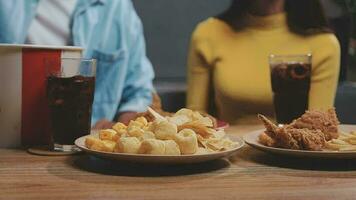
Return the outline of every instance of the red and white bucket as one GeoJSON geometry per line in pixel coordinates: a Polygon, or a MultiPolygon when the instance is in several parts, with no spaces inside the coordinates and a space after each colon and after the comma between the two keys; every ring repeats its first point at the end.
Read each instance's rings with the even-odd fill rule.
{"type": "Polygon", "coordinates": [[[8,148],[33,145],[42,144],[48,144],[50,139],[49,130],[49,116],[46,98],[46,70],[44,64],[45,59],[58,60],[58,66],[61,62],[61,58],[81,58],[83,49],[80,47],[58,46],[19,45],[7,44],[0,44],[0,148],[8,148]]]}

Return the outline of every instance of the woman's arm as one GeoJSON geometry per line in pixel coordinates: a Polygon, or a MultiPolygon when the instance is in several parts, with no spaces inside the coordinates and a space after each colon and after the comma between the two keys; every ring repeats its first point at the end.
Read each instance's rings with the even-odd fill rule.
{"type": "Polygon", "coordinates": [[[204,35],[204,30],[200,29],[201,24],[194,32],[192,36],[188,59],[188,73],[187,77],[188,81],[187,102],[187,108],[188,108],[202,112],[208,112],[210,84],[211,71],[212,49],[208,39],[204,35]]]}
{"type": "Polygon", "coordinates": [[[340,66],[340,47],[338,41],[334,35],[330,34],[319,35],[316,39],[315,50],[313,51],[312,66],[313,66],[312,73],[311,86],[309,96],[309,109],[326,109],[330,108],[334,106],[334,101],[338,83],[339,72],[340,66]]]}

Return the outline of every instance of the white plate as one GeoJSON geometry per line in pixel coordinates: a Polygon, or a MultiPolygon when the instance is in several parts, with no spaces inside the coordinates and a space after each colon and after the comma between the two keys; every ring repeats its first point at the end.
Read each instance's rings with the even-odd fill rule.
{"type": "Polygon", "coordinates": [[[244,145],[244,141],[240,137],[234,136],[230,136],[230,139],[237,142],[237,147],[226,151],[210,153],[209,154],[189,155],[179,155],[175,156],[167,155],[155,155],[139,154],[117,153],[104,152],[100,151],[93,150],[86,148],[85,143],[85,138],[88,136],[84,136],[76,139],[75,144],[77,146],[83,151],[98,157],[104,158],[121,161],[127,161],[139,163],[146,163],[169,164],[183,164],[196,163],[213,160],[230,156],[240,149],[244,145]]]}
{"type": "MultiPolygon", "coordinates": [[[[337,159],[352,158],[356,158],[356,151],[330,151],[326,150],[322,151],[317,151],[297,150],[287,149],[270,147],[263,145],[258,142],[258,137],[261,133],[265,131],[265,129],[261,129],[248,133],[243,136],[244,141],[251,146],[257,149],[270,153],[289,156],[298,157],[302,157],[323,158],[332,158],[337,159]]],[[[341,130],[347,132],[354,130],[356,130],[356,125],[340,125],[339,128],[341,130]]]]}

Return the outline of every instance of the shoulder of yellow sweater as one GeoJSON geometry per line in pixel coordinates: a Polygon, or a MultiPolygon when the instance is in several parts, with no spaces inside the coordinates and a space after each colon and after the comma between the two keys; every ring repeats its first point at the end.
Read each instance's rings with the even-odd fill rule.
{"type": "Polygon", "coordinates": [[[319,49],[327,50],[331,50],[331,52],[338,53],[339,53],[340,49],[340,46],[338,40],[334,34],[330,33],[321,33],[323,34],[318,34],[313,36],[309,36],[308,39],[311,44],[311,47],[316,50],[321,50],[319,49]]]}
{"type": "Polygon", "coordinates": [[[195,29],[193,35],[194,38],[198,38],[211,39],[215,38],[218,34],[222,33],[231,32],[232,30],[229,25],[222,21],[214,17],[211,17],[199,23],[195,29]]]}

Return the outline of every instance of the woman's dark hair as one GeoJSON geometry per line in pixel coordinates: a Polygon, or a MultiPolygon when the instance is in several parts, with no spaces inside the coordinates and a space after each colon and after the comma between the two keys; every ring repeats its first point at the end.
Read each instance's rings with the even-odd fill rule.
{"type": "MultiPolygon", "coordinates": [[[[323,10],[322,6],[318,0],[286,0],[284,5],[287,18],[287,24],[290,30],[295,33],[302,35],[311,35],[321,33],[327,33],[331,32],[329,28],[328,23],[323,10]]],[[[225,22],[231,26],[234,30],[239,31],[250,25],[249,24],[248,19],[249,10],[254,2],[254,0],[232,0],[230,7],[225,11],[216,17],[225,22]]]]}

